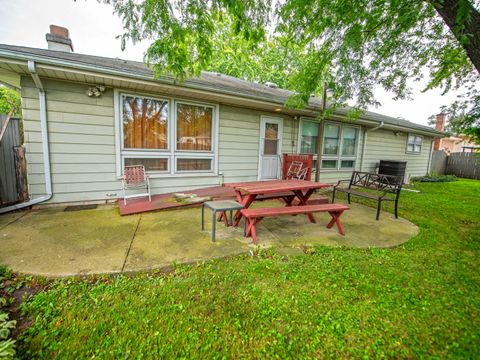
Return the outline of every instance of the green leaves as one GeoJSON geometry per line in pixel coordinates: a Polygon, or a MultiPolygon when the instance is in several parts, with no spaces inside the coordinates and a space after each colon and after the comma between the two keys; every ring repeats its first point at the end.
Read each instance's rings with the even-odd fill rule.
{"type": "Polygon", "coordinates": [[[22,107],[20,94],[16,91],[12,89],[6,87],[0,86],[0,114],[7,114],[11,111],[13,106],[14,110],[13,117],[21,117],[22,111],[22,107]]]}
{"type": "Polygon", "coordinates": [[[5,360],[13,359],[15,355],[15,341],[12,339],[10,339],[10,334],[11,330],[15,328],[16,321],[10,320],[8,314],[0,311],[0,359],[5,360]]]}
{"type": "Polygon", "coordinates": [[[224,0],[201,1],[197,0],[145,0],[137,2],[132,0],[110,1],[124,22],[125,32],[122,36],[122,45],[127,41],[151,40],[152,44],[146,55],[146,61],[152,65],[157,75],[168,74],[183,82],[188,76],[198,76],[201,70],[210,70],[261,83],[269,81],[299,93],[289,104],[306,105],[311,94],[319,94],[325,83],[335,90],[336,102],[343,103],[349,100],[363,108],[369,105],[377,105],[373,90],[377,84],[394,93],[395,98],[407,98],[410,92],[407,80],[413,79],[419,80],[425,66],[431,69],[427,89],[439,87],[447,91],[480,80],[468,58],[464,47],[472,38],[465,25],[472,21],[472,7],[469,0],[459,0],[455,26],[451,32],[429,1],[403,0],[382,0],[373,2],[333,0],[246,1],[224,0]]]}

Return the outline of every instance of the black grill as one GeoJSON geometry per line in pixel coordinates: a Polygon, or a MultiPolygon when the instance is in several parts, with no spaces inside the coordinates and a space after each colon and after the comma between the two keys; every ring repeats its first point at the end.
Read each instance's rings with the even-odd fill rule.
{"type": "Polygon", "coordinates": [[[384,160],[380,160],[379,168],[378,173],[380,174],[398,176],[404,176],[405,174],[406,167],[407,163],[406,161],[398,161],[384,160]]]}

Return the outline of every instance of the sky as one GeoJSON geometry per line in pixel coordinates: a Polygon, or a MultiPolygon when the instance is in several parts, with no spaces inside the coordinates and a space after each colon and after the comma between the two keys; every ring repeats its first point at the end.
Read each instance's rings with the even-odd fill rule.
{"type": "MultiPolygon", "coordinates": [[[[68,28],[73,42],[74,51],[78,53],[110,57],[117,57],[130,60],[142,61],[143,55],[148,47],[149,43],[127,44],[125,51],[121,51],[120,42],[116,37],[122,33],[122,23],[119,17],[112,12],[112,6],[92,0],[0,0],[0,43],[41,48],[47,48],[45,35],[49,30],[49,25],[54,24],[68,28]]],[[[439,112],[440,106],[452,103],[458,94],[452,93],[442,96],[440,90],[433,90],[423,93],[421,91],[425,84],[413,83],[412,88],[412,100],[393,100],[393,95],[386,92],[379,88],[375,94],[382,105],[368,110],[395,117],[400,117],[416,123],[427,125],[429,117],[439,112]]]]}

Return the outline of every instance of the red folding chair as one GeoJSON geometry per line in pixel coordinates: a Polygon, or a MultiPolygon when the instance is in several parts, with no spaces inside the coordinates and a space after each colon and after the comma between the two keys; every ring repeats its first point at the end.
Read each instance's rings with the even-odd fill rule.
{"type": "Polygon", "coordinates": [[[124,166],[124,174],[122,178],[122,184],[124,196],[124,205],[126,206],[127,202],[127,198],[131,198],[144,197],[148,196],[150,202],[151,202],[151,198],[149,178],[145,171],[145,167],[142,165],[136,165],[132,166],[124,166]],[[126,190],[137,190],[142,188],[146,188],[146,192],[138,194],[138,193],[126,196],[126,190]]]}

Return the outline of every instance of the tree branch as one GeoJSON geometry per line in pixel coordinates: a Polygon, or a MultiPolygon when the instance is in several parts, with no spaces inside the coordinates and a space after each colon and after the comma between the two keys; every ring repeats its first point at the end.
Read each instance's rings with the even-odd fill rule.
{"type": "Polygon", "coordinates": [[[479,74],[480,74],[480,12],[476,10],[471,1],[467,0],[442,0],[436,1],[428,0],[442,18],[466,52],[468,57],[471,61],[479,74]]]}

